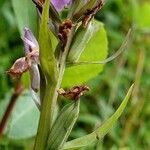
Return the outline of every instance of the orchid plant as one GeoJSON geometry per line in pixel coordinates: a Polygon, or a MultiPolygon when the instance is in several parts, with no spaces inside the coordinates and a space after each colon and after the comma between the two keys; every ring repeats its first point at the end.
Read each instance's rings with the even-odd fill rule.
{"type": "MultiPolygon", "coordinates": [[[[103,60],[85,60],[80,60],[87,44],[91,39],[94,33],[98,32],[102,24],[94,20],[94,17],[98,11],[104,6],[104,0],[86,0],[82,1],[78,0],[32,0],[36,7],[39,19],[39,29],[38,31],[39,35],[37,39],[28,27],[24,27],[24,34],[22,38],[24,45],[24,50],[25,56],[18,59],[14,64],[7,72],[10,75],[14,78],[20,79],[23,73],[29,71],[30,75],[30,90],[33,96],[35,95],[34,101],[40,112],[40,117],[37,134],[35,140],[34,149],[39,150],[78,149],[87,146],[100,140],[104,136],[117,120],[123,111],[132,92],[133,86],[131,86],[125,98],[115,113],[92,133],[71,141],[67,141],[75,123],[76,123],[79,115],[80,105],[80,100],[81,96],[92,88],[85,85],[75,85],[65,90],[62,87],[62,81],[64,77],[64,73],[67,68],[78,66],[85,66],[87,69],[89,64],[93,66],[107,63],[121,54],[125,49],[130,37],[131,32],[130,29],[124,41],[118,51],[113,55],[103,60]],[[64,106],[55,119],[55,115],[57,104],[59,94],[68,100],[68,104],[64,106]]],[[[81,83],[85,83],[84,79],[81,83]]]]}

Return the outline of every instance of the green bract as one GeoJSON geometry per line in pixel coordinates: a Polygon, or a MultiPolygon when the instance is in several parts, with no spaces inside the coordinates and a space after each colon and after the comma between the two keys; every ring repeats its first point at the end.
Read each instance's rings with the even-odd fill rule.
{"type": "Polygon", "coordinates": [[[52,150],[56,150],[62,148],[62,147],[66,141],[71,132],[72,129],[78,117],[79,113],[79,106],[80,102],[79,100],[74,102],[73,102],[65,106],[61,111],[52,128],[50,132],[47,145],[47,149],[52,150]]]}

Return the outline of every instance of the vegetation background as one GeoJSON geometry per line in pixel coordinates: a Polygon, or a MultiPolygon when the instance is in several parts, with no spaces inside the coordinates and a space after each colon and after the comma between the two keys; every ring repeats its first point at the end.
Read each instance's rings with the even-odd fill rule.
{"type": "MultiPolygon", "coordinates": [[[[91,87],[91,91],[82,98],[81,105],[81,113],[77,123],[71,135],[70,139],[76,138],[91,132],[99,124],[105,120],[117,109],[127,90],[131,83],[135,82],[135,87],[129,104],[120,119],[117,123],[104,138],[104,139],[95,145],[85,149],[86,150],[103,150],[107,149],[115,150],[119,149],[126,150],[150,150],[150,71],[150,20],[149,16],[150,12],[150,0],[106,0],[106,3],[102,10],[97,14],[96,18],[104,23],[108,38],[109,44],[109,55],[114,53],[113,49],[117,49],[123,40],[129,28],[133,27],[133,35],[127,51],[113,61],[105,65],[103,72],[87,83],[91,87]]],[[[23,46],[18,29],[12,4],[10,0],[0,0],[0,119],[1,119],[6,109],[13,91],[14,85],[14,81],[5,73],[10,67],[16,59],[23,55],[23,46]]],[[[37,110],[34,106],[27,90],[26,90],[18,100],[15,106],[6,128],[5,135],[0,140],[0,150],[28,150],[32,147],[37,127],[38,117],[39,115],[37,110]]],[[[23,6],[20,6],[20,9],[27,9],[23,6]]]]}

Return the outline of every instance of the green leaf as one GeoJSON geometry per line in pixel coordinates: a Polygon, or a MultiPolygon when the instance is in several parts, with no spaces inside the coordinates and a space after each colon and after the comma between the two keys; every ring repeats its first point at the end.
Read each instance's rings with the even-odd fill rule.
{"type": "Polygon", "coordinates": [[[71,46],[67,59],[70,62],[77,62],[79,59],[87,44],[94,34],[95,33],[99,30],[99,24],[97,24],[93,22],[92,22],[86,27],[88,28],[86,28],[81,25],[77,30],[72,42],[71,46]]]}
{"type": "Polygon", "coordinates": [[[49,17],[49,0],[46,0],[44,4],[41,20],[40,26],[39,37],[40,53],[40,57],[41,67],[44,73],[49,81],[47,82],[52,81],[54,81],[57,77],[56,62],[51,42],[51,38],[50,38],[52,34],[52,33],[49,29],[48,25],[49,17]]]}
{"type": "Polygon", "coordinates": [[[35,105],[32,99],[29,91],[24,91],[23,93],[18,99],[11,116],[10,121],[8,124],[6,132],[7,133],[9,138],[16,139],[23,139],[32,137],[36,135],[38,125],[39,117],[39,111],[35,105]]]}
{"type": "Polygon", "coordinates": [[[71,132],[72,129],[78,117],[79,113],[79,106],[80,102],[79,100],[75,102],[73,102],[65,106],[64,107],[60,113],[60,114],[56,120],[50,132],[48,140],[48,144],[47,149],[52,150],[56,150],[62,148],[62,147],[66,141],[71,132]]]}
{"type": "Polygon", "coordinates": [[[146,1],[144,2],[142,2],[142,4],[137,5],[135,11],[136,9],[134,16],[135,14],[134,18],[135,17],[136,22],[138,26],[138,27],[143,28],[150,28],[150,21],[148,13],[149,15],[150,13],[150,2],[146,1]]]}
{"type": "Polygon", "coordinates": [[[10,97],[11,99],[12,91],[8,91],[10,92],[5,93],[5,95],[4,99],[1,99],[0,102],[0,121],[2,119],[7,107],[9,103],[10,97]]]}
{"type": "Polygon", "coordinates": [[[97,141],[101,140],[109,131],[110,129],[116,122],[121,115],[125,108],[129,99],[133,89],[133,85],[132,85],[129,90],[125,98],[115,113],[99,127],[93,132],[92,133],[77,139],[67,142],[63,148],[63,150],[70,149],[78,149],[82,147],[88,146],[96,142],[97,141]]]}
{"type": "Polygon", "coordinates": [[[23,28],[26,27],[30,28],[34,33],[35,33],[37,26],[37,15],[36,8],[33,3],[32,0],[12,0],[12,4],[16,18],[16,19],[20,33],[22,36],[23,34],[23,28]]]}
{"type": "MultiPolygon", "coordinates": [[[[98,31],[93,33],[93,35],[92,37],[87,44],[85,49],[81,55],[79,61],[98,61],[103,60],[106,58],[107,54],[108,44],[107,37],[103,24],[99,22],[95,22],[95,26],[98,26],[98,31]]],[[[67,87],[84,83],[89,80],[93,78],[99,74],[102,70],[103,69],[103,65],[101,64],[94,64],[90,65],[75,66],[67,68],[66,68],[64,76],[62,83],[62,86],[67,87]]]]}

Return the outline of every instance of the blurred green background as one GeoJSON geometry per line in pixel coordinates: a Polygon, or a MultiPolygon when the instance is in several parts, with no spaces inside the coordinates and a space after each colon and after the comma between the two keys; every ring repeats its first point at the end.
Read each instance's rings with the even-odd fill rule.
{"type": "MultiPolygon", "coordinates": [[[[118,149],[123,150],[150,150],[150,16],[150,0],[106,0],[106,3],[102,10],[97,14],[96,18],[104,23],[108,38],[109,44],[109,55],[113,54],[123,40],[123,39],[129,28],[133,27],[133,34],[127,50],[115,60],[105,65],[103,72],[87,83],[91,87],[91,91],[82,98],[81,103],[81,113],[77,123],[69,139],[73,139],[89,133],[112,114],[117,108],[124,97],[127,90],[132,83],[135,82],[135,87],[132,95],[131,100],[122,116],[116,124],[104,138],[104,139],[95,145],[84,149],[87,150],[109,150],[107,149],[116,150],[118,149]]],[[[11,66],[16,59],[23,55],[23,46],[17,26],[17,23],[11,1],[9,0],[0,0],[0,119],[1,119],[8,104],[13,91],[14,81],[5,73],[11,66]]],[[[34,107],[28,91],[25,91],[21,97],[19,98],[11,116],[4,136],[0,140],[0,150],[28,150],[32,147],[36,131],[39,114],[37,109],[32,107],[34,107]],[[20,114],[20,110],[25,110],[20,114]],[[24,103],[25,99],[29,100],[24,103]]]]}

